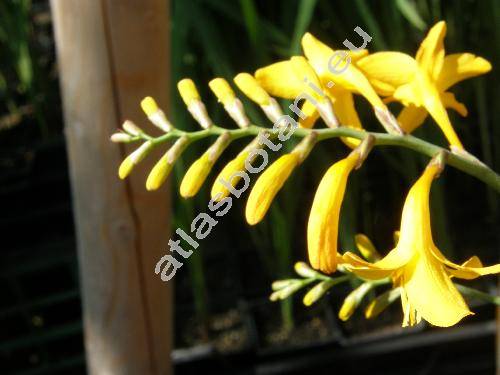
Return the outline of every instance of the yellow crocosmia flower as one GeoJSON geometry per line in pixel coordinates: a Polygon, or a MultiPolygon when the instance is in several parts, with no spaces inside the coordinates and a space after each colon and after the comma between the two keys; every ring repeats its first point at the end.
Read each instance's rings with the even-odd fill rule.
{"type": "Polygon", "coordinates": [[[367,53],[354,53],[350,51],[335,51],[317,39],[311,33],[306,33],[302,39],[302,47],[307,58],[320,78],[325,87],[331,87],[331,82],[340,86],[346,90],[360,94],[365,98],[375,107],[386,111],[386,107],[365,76],[355,65],[354,62],[367,53]],[[349,56],[351,60],[349,64],[345,61],[345,56],[349,56]],[[334,72],[329,69],[329,65],[335,68],[334,72]]]}
{"type": "Polygon", "coordinates": [[[261,221],[267,212],[274,198],[295,168],[300,162],[300,156],[293,152],[282,156],[278,159],[260,175],[251,191],[247,202],[245,214],[247,222],[251,225],[254,225],[261,221]]]}
{"type": "Polygon", "coordinates": [[[331,273],[336,270],[337,262],[337,247],[338,227],[340,210],[344,195],[348,177],[350,173],[357,164],[359,160],[359,154],[353,151],[348,157],[336,163],[327,170],[320,183],[316,192],[310,213],[307,230],[307,238],[309,259],[311,264],[314,268],[326,273],[331,273]]]}
{"type": "Polygon", "coordinates": [[[234,176],[231,180],[231,178],[235,172],[240,172],[245,170],[245,161],[248,156],[250,152],[249,150],[244,150],[238,154],[237,157],[232,160],[224,167],[215,180],[211,190],[211,196],[214,201],[219,201],[223,199],[228,196],[230,192],[227,188],[221,181],[222,179],[229,184],[234,187],[239,181],[242,177],[234,176]]]}
{"type": "Polygon", "coordinates": [[[232,89],[229,84],[225,79],[221,78],[215,78],[209,82],[209,86],[220,102],[221,102],[225,105],[230,105],[234,101],[235,97],[234,91],[232,89]]]}
{"type": "Polygon", "coordinates": [[[270,101],[270,97],[268,93],[261,87],[255,78],[251,75],[247,73],[239,73],[234,79],[235,83],[242,92],[253,101],[262,106],[269,105],[270,101]]]}
{"type": "Polygon", "coordinates": [[[186,106],[190,106],[193,101],[201,101],[200,96],[196,87],[196,86],[192,80],[188,78],[187,78],[180,80],[177,85],[178,89],[178,90],[186,106]]]}
{"type": "Polygon", "coordinates": [[[472,314],[462,297],[452,282],[451,277],[463,278],[467,279],[500,272],[500,264],[484,268],[476,257],[461,265],[456,264],[446,259],[433,242],[430,223],[429,200],[430,189],[433,179],[440,173],[441,169],[436,163],[430,163],[423,174],[410,190],[406,199],[403,210],[399,240],[395,248],[386,256],[378,262],[370,263],[349,252],[343,255],[343,266],[349,270],[364,278],[374,280],[391,277],[395,287],[400,287],[404,314],[403,326],[412,325],[423,319],[436,326],[446,327],[454,325],[466,316],[472,314]]]}
{"type": "Polygon", "coordinates": [[[469,53],[462,53],[445,55],[444,42],[446,31],[446,23],[442,21],[433,26],[419,48],[415,59],[407,55],[397,52],[380,52],[362,58],[356,63],[359,68],[368,78],[379,94],[390,96],[394,99],[401,101],[405,107],[398,117],[398,121],[404,131],[411,132],[422,124],[429,113],[442,130],[451,145],[459,149],[464,149],[452,126],[445,108],[452,108],[456,110],[464,117],[467,113],[465,106],[457,101],[447,90],[460,81],[486,73],[491,70],[491,64],[486,60],[469,53]]]}
{"type": "Polygon", "coordinates": [[[182,197],[187,198],[192,197],[196,195],[203,184],[207,177],[210,172],[214,162],[210,158],[210,153],[205,153],[198,159],[192,164],[184,176],[181,183],[180,188],[180,193],[182,197]]]}

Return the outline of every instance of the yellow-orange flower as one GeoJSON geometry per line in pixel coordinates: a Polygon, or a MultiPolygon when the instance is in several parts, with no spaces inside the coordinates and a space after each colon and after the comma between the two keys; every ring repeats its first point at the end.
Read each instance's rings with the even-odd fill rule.
{"type": "Polygon", "coordinates": [[[397,100],[403,103],[405,107],[397,118],[404,131],[411,132],[422,124],[429,113],[440,127],[452,147],[461,150],[463,147],[449,119],[446,108],[452,108],[463,116],[467,116],[467,109],[463,104],[457,101],[453,94],[446,91],[453,85],[465,79],[486,73],[491,70],[491,64],[486,60],[469,53],[458,53],[445,56],[444,39],[446,32],[446,25],[444,21],[440,21],[431,28],[416,54],[416,58],[397,52],[380,52],[361,58],[356,65],[364,72],[377,92],[383,95],[389,96],[389,100],[397,100]]]}
{"type": "Polygon", "coordinates": [[[374,280],[392,277],[395,287],[400,287],[404,314],[403,326],[412,325],[423,319],[436,326],[446,327],[454,325],[466,316],[472,314],[464,300],[452,282],[451,277],[471,279],[484,275],[500,272],[500,264],[484,268],[477,257],[473,257],[462,265],[455,264],[447,259],[438,249],[433,242],[431,230],[429,207],[429,199],[430,189],[433,179],[440,173],[441,169],[436,163],[431,162],[423,174],[413,186],[407,196],[403,210],[399,240],[395,248],[389,254],[379,261],[374,263],[367,262],[354,254],[348,252],[343,255],[344,265],[347,269],[366,279],[374,280]]]}

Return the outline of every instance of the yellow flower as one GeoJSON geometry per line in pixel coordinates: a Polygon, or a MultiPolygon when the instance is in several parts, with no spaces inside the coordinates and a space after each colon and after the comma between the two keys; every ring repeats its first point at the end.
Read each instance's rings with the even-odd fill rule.
{"type": "MultiPolygon", "coordinates": [[[[306,99],[304,95],[310,96],[311,100],[304,101],[313,107],[317,117],[321,116],[329,127],[338,127],[338,121],[334,114],[332,103],[315,71],[305,58],[301,56],[295,56],[288,60],[279,62],[257,70],[255,73],[255,77],[260,86],[269,93],[274,96],[298,101],[301,98],[306,99]],[[313,99],[316,103],[311,103],[313,99]]],[[[305,120],[300,117],[299,121],[300,123],[305,120]]],[[[312,115],[310,113],[305,115],[312,115]]]]}
{"type": "Polygon", "coordinates": [[[300,156],[293,152],[282,156],[277,160],[268,168],[259,177],[251,191],[247,202],[245,214],[247,222],[251,225],[254,225],[261,221],[267,212],[274,198],[295,168],[300,162],[300,156]]]}
{"type": "Polygon", "coordinates": [[[348,157],[336,163],[327,170],[320,183],[316,192],[310,213],[307,230],[307,238],[309,258],[311,264],[314,268],[326,273],[331,273],[336,270],[337,262],[337,246],[339,215],[348,177],[350,173],[359,161],[359,154],[354,151],[348,157]]]}
{"type": "MultiPolygon", "coordinates": [[[[397,124],[385,105],[362,72],[353,64],[368,53],[365,49],[360,52],[335,51],[318,40],[311,33],[306,33],[302,39],[302,46],[309,63],[314,70],[315,79],[310,79],[332,102],[333,110],[341,125],[359,129],[363,128],[354,105],[353,93],[361,94],[371,103],[377,116],[385,126],[393,129],[397,128],[397,124]],[[329,64],[337,69],[337,74],[329,69],[329,64]],[[349,56],[350,60],[348,65],[344,60],[345,56],[349,56]]],[[[294,99],[302,93],[311,93],[310,87],[304,84],[303,80],[294,72],[290,61],[283,61],[258,70],[256,74],[256,78],[265,90],[276,96],[289,99],[294,99]]],[[[320,108],[310,101],[305,100],[301,109],[307,118],[298,120],[301,127],[311,128],[320,116],[320,108]]],[[[356,147],[360,143],[357,139],[343,137],[342,141],[352,148],[356,147]]]]}
{"type": "Polygon", "coordinates": [[[450,87],[462,80],[486,73],[491,70],[491,64],[486,60],[469,53],[459,53],[446,56],[443,42],[446,32],[446,23],[442,21],[433,26],[420,46],[415,59],[405,54],[397,52],[381,52],[364,57],[357,62],[357,66],[366,74],[372,84],[381,95],[390,96],[389,100],[397,100],[402,102],[405,107],[397,118],[405,132],[411,132],[423,123],[428,113],[432,116],[443,132],[452,147],[459,149],[464,149],[449,119],[446,108],[452,108],[464,116],[468,115],[465,106],[457,101],[452,93],[446,92],[450,87]]]}
{"type": "Polygon", "coordinates": [[[403,326],[417,324],[421,318],[436,326],[446,327],[454,325],[466,316],[472,314],[462,297],[452,282],[451,277],[470,279],[483,275],[496,273],[500,273],[500,264],[484,268],[477,257],[473,257],[462,265],[455,264],[445,258],[433,242],[430,223],[429,202],[430,187],[434,178],[440,173],[441,169],[435,162],[431,162],[423,174],[413,186],[407,196],[403,210],[399,240],[395,248],[386,256],[378,262],[370,263],[349,252],[343,255],[344,265],[347,269],[366,279],[373,280],[391,277],[395,287],[400,287],[404,315],[403,326]]]}

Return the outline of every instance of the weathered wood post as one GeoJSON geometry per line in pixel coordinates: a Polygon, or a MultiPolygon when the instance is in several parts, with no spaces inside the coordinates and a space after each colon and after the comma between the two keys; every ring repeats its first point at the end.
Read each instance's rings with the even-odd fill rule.
{"type": "Polygon", "coordinates": [[[132,178],[122,183],[117,176],[117,169],[127,150],[109,142],[109,137],[126,117],[146,126],[145,116],[141,113],[139,102],[145,95],[153,95],[165,109],[168,99],[169,65],[169,9],[167,0],[51,0],[60,71],[70,169],[77,231],[87,363],[90,374],[171,374],[170,354],[172,330],[172,283],[164,284],[154,272],[154,264],[165,253],[169,232],[169,204],[166,189],[156,193],[147,193],[144,186],[146,167],[134,171],[132,178]]]}

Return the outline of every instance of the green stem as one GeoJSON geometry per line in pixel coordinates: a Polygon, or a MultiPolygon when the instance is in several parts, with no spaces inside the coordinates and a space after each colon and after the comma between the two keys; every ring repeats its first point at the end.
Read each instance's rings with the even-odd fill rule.
{"type": "Polygon", "coordinates": [[[464,286],[460,284],[455,284],[460,291],[467,296],[475,298],[500,306],[500,296],[494,296],[484,292],[471,288],[464,286]]]}
{"type": "MultiPolygon", "coordinates": [[[[448,151],[447,164],[459,170],[477,178],[492,188],[500,194],[500,176],[491,169],[485,165],[468,157],[449,152],[448,150],[410,135],[396,135],[392,134],[368,132],[347,127],[340,127],[333,129],[322,129],[314,130],[301,128],[297,128],[293,134],[294,136],[302,138],[308,136],[313,131],[318,134],[318,141],[340,137],[350,137],[358,139],[364,139],[369,133],[374,137],[376,146],[397,146],[404,147],[431,157],[442,151],[448,151]]],[[[156,145],[184,136],[188,138],[190,143],[204,138],[228,132],[232,140],[238,139],[243,137],[254,136],[265,130],[272,132],[272,129],[252,125],[243,129],[232,129],[230,130],[216,126],[204,130],[193,132],[186,132],[175,129],[168,133],[151,140],[156,145]]]]}

